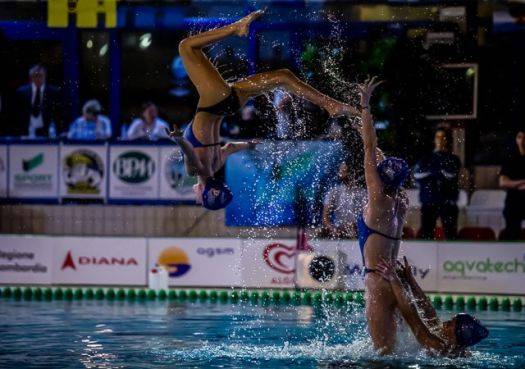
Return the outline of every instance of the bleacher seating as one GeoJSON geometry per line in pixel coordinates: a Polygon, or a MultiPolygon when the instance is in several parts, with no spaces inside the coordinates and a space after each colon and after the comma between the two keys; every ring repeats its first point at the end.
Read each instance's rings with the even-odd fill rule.
{"type": "Polygon", "coordinates": [[[465,227],[460,230],[458,234],[458,238],[462,240],[472,240],[481,241],[479,240],[488,241],[492,241],[496,240],[496,234],[492,228],[486,227],[465,227]]]}
{"type": "Polygon", "coordinates": [[[466,208],[467,226],[482,227],[490,227],[497,235],[504,227],[504,220],[502,214],[506,192],[502,190],[478,190],[473,193],[470,200],[470,204],[466,208]]]}

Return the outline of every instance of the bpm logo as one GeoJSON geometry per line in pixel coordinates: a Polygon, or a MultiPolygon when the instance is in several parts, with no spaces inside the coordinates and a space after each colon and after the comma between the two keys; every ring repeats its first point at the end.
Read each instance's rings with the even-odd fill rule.
{"type": "Polygon", "coordinates": [[[188,272],[191,268],[190,260],[185,252],[181,249],[177,247],[170,247],[163,250],[158,257],[157,263],[165,268],[168,272],[169,276],[174,278],[182,276],[188,272]]]}
{"type": "Polygon", "coordinates": [[[28,172],[39,166],[43,164],[44,160],[44,153],[40,153],[35,156],[31,158],[26,160],[22,160],[22,167],[24,172],[28,172]]]}
{"type": "Polygon", "coordinates": [[[138,263],[136,259],[132,257],[127,258],[125,257],[115,257],[81,256],[77,257],[79,258],[74,258],[71,250],[69,250],[62,264],[61,270],[66,270],[64,269],[70,268],[76,271],[78,266],[128,266],[132,265],[134,266],[138,266],[138,263]]]}
{"type": "Polygon", "coordinates": [[[271,268],[279,272],[287,274],[291,274],[295,272],[294,262],[295,252],[295,246],[288,246],[283,244],[275,243],[266,246],[263,251],[263,258],[266,264],[271,268]]]}
{"type": "Polygon", "coordinates": [[[113,172],[121,181],[132,184],[139,184],[148,181],[153,175],[155,171],[155,164],[149,155],[142,152],[134,151],[122,153],[113,164],[113,172]]]}

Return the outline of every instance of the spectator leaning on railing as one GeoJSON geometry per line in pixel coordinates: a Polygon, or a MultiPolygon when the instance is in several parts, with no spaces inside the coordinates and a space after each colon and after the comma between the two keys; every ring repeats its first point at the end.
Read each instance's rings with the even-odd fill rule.
{"type": "Polygon", "coordinates": [[[507,194],[503,214],[505,219],[506,227],[501,238],[508,240],[516,240],[520,238],[521,224],[525,217],[525,128],[520,128],[515,137],[517,149],[511,157],[507,159],[502,166],[499,178],[499,186],[507,190],[507,194]]]}
{"type": "Polygon", "coordinates": [[[88,140],[102,140],[109,139],[112,135],[112,130],[111,123],[108,117],[101,114],[102,109],[100,103],[96,100],[89,100],[84,105],[82,109],[82,116],[79,117],[71,123],[67,136],[69,139],[88,140]]]}
{"type": "Polygon", "coordinates": [[[15,117],[16,125],[8,134],[19,135],[23,135],[27,134],[29,137],[48,136],[50,125],[54,124],[53,130],[57,130],[56,124],[60,125],[59,112],[58,108],[60,104],[59,89],[46,83],[47,72],[44,66],[38,64],[29,69],[29,84],[20,87],[16,92],[16,103],[14,107],[13,116],[15,117]]]}
{"type": "Polygon", "coordinates": [[[134,119],[126,133],[126,138],[129,140],[143,139],[152,140],[157,140],[163,138],[168,138],[166,131],[169,127],[168,123],[158,117],[158,110],[156,105],[152,102],[148,102],[142,105],[142,117],[134,119]]]}
{"type": "Polygon", "coordinates": [[[414,178],[418,183],[420,191],[421,213],[421,226],[422,228],[421,237],[425,239],[432,239],[434,236],[434,231],[437,219],[440,218],[443,226],[446,239],[454,239],[457,235],[457,228],[458,210],[457,203],[459,191],[458,181],[461,164],[460,159],[455,155],[450,152],[451,139],[451,135],[449,130],[445,128],[438,128],[435,133],[434,140],[434,151],[430,154],[422,158],[417,164],[414,170],[414,178]]]}

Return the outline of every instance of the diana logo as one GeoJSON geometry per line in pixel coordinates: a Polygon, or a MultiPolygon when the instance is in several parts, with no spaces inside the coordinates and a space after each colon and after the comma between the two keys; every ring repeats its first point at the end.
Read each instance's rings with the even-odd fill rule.
{"type": "Polygon", "coordinates": [[[121,181],[132,184],[139,184],[148,181],[153,175],[155,171],[155,164],[151,157],[143,152],[133,151],[122,153],[113,164],[113,172],[121,181]]]}
{"type": "Polygon", "coordinates": [[[263,251],[263,258],[266,264],[271,268],[279,272],[286,274],[291,274],[295,272],[294,260],[296,249],[295,251],[295,246],[289,246],[282,244],[278,243],[274,243],[266,246],[263,251]]]}
{"type": "Polygon", "coordinates": [[[104,174],[104,169],[102,161],[97,153],[89,150],[84,150],[77,150],[68,155],[64,160],[63,176],[67,189],[67,194],[100,194],[100,187],[104,174]]]}
{"type": "Polygon", "coordinates": [[[78,266],[131,266],[138,266],[138,263],[136,259],[132,257],[128,258],[124,257],[110,257],[88,256],[79,256],[78,258],[74,258],[70,249],[67,254],[62,264],[61,271],[69,268],[76,271],[78,266]]]}
{"type": "Polygon", "coordinates": [[[175,278],[180,277],[186,274],[191,268],[190,260],[184,250],[177,247],[169,247],[161,251],[159,255],[157,260],[157,264],[164,267],[168,272],[169,278],[175,278]]]}

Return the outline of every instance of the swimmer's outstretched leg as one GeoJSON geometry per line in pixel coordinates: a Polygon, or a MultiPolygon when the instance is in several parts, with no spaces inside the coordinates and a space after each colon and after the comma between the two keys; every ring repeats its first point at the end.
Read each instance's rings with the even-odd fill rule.
{"type": "Polygon", "coordinates": [[[256,11],[232,24],[191,36],[181,41],[179,45],[179,53],[181,57],[188,76],[197,89],[200,96],[199,106],[206,106],[212,105],[220,101],[230,94],[230,88],[215,67],[203,52],[203,48],[223,39],[233,35],[244,36],[248,34],[250,23],[262,15],[265,11],[256,11]]]}
{"type": "Polygon", "coordinates": [[[336,100],[324,94],[302,81],[288,69],[281,69],[279,70],[256,74],[247,78],[240,80],[233,85],[239,93],[242,98],[246,99],[269,92],[277,88],[282,88],[297,96],[305,99],[327,110],[330,116],[355,115],[359,113],[358,109],[348,104],[336,100]]]}

